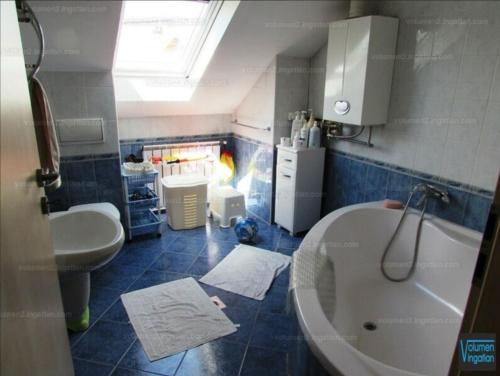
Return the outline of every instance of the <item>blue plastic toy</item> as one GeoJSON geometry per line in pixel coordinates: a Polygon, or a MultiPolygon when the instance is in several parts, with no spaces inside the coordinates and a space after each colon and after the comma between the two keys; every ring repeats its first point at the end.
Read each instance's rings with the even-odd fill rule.
{"type": "Polygon", "coordinates": [[[234,229],[239,241],[246,243],[250,242],[254,243],[257,238],[258,228],[258,224],[254,219],[250,218],[240,218],[237,222],[234,229]]]}

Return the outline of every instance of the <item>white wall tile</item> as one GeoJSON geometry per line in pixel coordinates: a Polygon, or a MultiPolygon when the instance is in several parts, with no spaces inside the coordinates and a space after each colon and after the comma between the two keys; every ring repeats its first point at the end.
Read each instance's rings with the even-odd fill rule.
{"type": "Polygon", "coordinates": [[[391,163],[491,190],[495,189],[495,181],[500,165],[500,34],[500,2],[496,1],[378,1],[377,6],[378,14],[399,17],[400,23],[388,124],[373,130],[373,148],[341,142],[335,142],[335,148],[374,159],[391,163]]]}
{"type": "Polygon", "coordinates": [[[114,90],[110,72],[41,72],[39,76],[47,91],[54,119],[97,118],[104,118],[105,143],[61,145],[61,156],[68,156],[115,153],[119,150],[114,94],[114,90]]]}
{"type": "Polygon", "coordinates": [[[118,121],[119,137],[122,140],[142,138],[177,137],[178,136],[190,136],[231,132],[231,114],[216,114],[214,115],[200,115],[157,117],[133,118],[123,118],[118,121]]]}

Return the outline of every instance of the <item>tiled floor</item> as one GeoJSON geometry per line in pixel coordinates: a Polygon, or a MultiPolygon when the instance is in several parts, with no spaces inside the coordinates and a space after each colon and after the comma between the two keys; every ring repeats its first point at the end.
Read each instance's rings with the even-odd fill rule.
{"type": "MultiPolygon", "coordinates": [[[[285,314],[288,280],[288,271],[284,272],[277,278],[263,301],[257,301],[201,284],[209,296],[218,295],[227,306],[224,311],[233,322],[241,325],[236,333],[179,354],[153,362],[149,361],[136,336],[120,300],[122,293],[190,276],[197,279],[206,273],[225,257],[237,243],[233,229],[223,229],[210,222],[205,228],[183,231],[173,231],[167,228],[161,238],[148,237],[126,244],[112,262],[92,275],[90,304],[91,326],[85,333],[69,334],[76,375],[81,376],[119,375],[130,376],[176,375],[180,376],[273,375],[286,375],[287,349],[289,345],[289,317],[285,314]]],[[[269,250],[291,255],[302,239],[291,237],[285,232],[264,223],[259,223],[259,240],[256,245],[269,250]]]]}

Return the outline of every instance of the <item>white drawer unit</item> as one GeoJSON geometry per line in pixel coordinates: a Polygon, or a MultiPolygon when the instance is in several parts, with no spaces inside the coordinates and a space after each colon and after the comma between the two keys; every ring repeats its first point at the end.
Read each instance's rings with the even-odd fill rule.
{"type": "Polygon", "coordinates": [[[320,219],[322,190],[324,169],[325,148],[295,150],[290,147],[285,147],[278,145],[276,176],[275,215],[275,222],[280,226],[288,230],[292,235],[309,229],[320,219]]]}

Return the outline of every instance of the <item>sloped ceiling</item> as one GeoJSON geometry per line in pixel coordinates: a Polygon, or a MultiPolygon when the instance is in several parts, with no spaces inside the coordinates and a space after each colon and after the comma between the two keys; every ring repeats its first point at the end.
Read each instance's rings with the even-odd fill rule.
{"type": "MultiPolygon", "coordinates": [[[[328,22],[347,17],[349,0],[339,1],[241,1],[239,6],[203,77],[203,82],[213,82],[217,84],[197,88],[191,100],[186,102],[117,102],[118,117],[135,117],[189,114],[232,113],[276,55],[281,53],[289,56],[306,57],[312,56],[327,40],[328,22]]],[[[81,71],[110,70],[112,66],[122,4],[118,1],[31,1],[45,30],[48,53],[43,65],[43,70],[60,71],[81,71]]]]}
{"type": "MultiPolygon", "coordinates": [[[[49,71],[99,71],[108,70],[112,68],[122,5],[120,1],[32,1],[27,1],[34,11],[43,29],[46,43],[45,55],[41,69],[49,71]]],[[[21,32],[26,52],[25,55],[36,55],[38,47],[38,43],[32,27],[28,24],[21,24],[21,32]]],[[[36,56],[32,58],[29,56],[25,59],[30,62],[35,60],[36,56]]]]}

